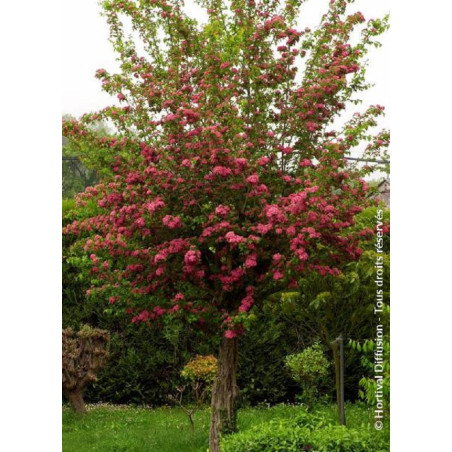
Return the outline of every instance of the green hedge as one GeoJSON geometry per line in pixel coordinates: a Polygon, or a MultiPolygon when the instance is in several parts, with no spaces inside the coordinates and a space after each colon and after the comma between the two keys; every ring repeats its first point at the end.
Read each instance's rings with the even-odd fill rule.
{"type": "Polygon", "coordinates": [[[221,442],[222,452],[298,452],[302,451],[319,452],[389,452],[389,432],[377,431],[370,426],[364,425],[359,428],[348,428],[344,426],[332,425],[327,418],[320,415],[303,413],[294,420],[275,420],[252,428],[246,431],[224,437],[221,442]]]}
{"type": "Polygon", "coordinates": [[[279,451],[290,452],[298,452],[304,450],[308,446],[309,430],[300,428],[294,428],[293,423],[285,420],[273,421],[250,430],[225,437],[221,443],[221,448],[222,452],[275,452],[279,451]]]}
{"type": "Polygon", "coordinates": [[[374,431],[367,429],[347,428],[343,426],[327,426],[329,427],[312,432],[309,441],[312,446],[311,452],[385,452],[389,451],[389,437],[382,432],[374,431]]]}

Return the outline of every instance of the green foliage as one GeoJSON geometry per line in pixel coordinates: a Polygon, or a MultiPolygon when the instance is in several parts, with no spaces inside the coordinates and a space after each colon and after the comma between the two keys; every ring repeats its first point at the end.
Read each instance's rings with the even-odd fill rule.
{"type": "Polygon", "coordinates": [[[202,353],[209,349],[209,343],[201,341],[199,333],[192,331],[188,325],[180,330],[176,338],[168,339],[168,334],[165,328],[151,328],[146,325],[137,326],[131,323],[129,317],[124,314],[122,316],[100,313],[97,321],[102,325],[109,325],[114,329],[110,346],[110,358],[108,363],[98,376],[98,381],[87,391],[85,399],[92,402],[107,401],[111,403],[126,403],[138,405],[148,404],[156,406],[168,404],[168,395],[177,392],[177,388],[187,382],[180,374],[180,370],[190,358],[191,354],[202,353]]]}
{"type": "Polygon", "coordinates": [[[178,388],[179,393],[179,397],[169,396],[170,399],[178,404],[189,417],[193,429],[194,425],[193,415],[199,408],[203,406],[207,396],[211,394],[213,384],[218,373],[218,363],[216,358],[212,355],[206,356],[199,355],[191,359],[184,367],[181,372],[182,377],[187,384],[178,388]],[[191,390],[191,394],[196,404],[194,407],[188,408],[183,404],[183,393],[188,386],[191,390]]]}
{"type": "Polygon", "coordinates": [[[312,346],[307,348],[303,352],[296,354],[287,356],[285,361],[287,366],[290,370],[293,377],[299,383],[307,382],[312,383],[318,379],[326,375],[330,364],[326,358],[320,345],[317,343],[312,346]]]}
{"type": "Polygon", "coordinates": [[[181,376],[185,379],[191,382],[195,382],[200,380],[209,384],[213,383],[214,380],[217,374],[218,368],[217,359],[213,355],[205,356],[199,355],[192,359],[186,364],[181,372],[181,376]]]}
{"type": "MultiPolygon", "coordinates": [[[[366,371],[366,375],[361,378],[359,382],[360,389],[359,394],[360,398],[368,405],[371,410],[376,410],[378,402],[382,402],[385,413],[389,416],[390,410],[390,340],[389,335],[385,335],[381,340],[366,340],[361,343],[358,341],[350,341],[351,348],[360,351],[362,366],[366,371]],[[382,362],[375,363],[375,353],[382,358],[382,362]],[[376,363],[378,366],[378,372],[376,372],[376,363]],[[376,376],[382,377],[376,380],[376,376]]],[[[389,317],[389,307],[385,306],[383,312],[389,317]]],[[[386,316],[382,315],[383,319],[386,316]]]]}
{"type": "Polygon", "coordinates": [[[226,437],[222,442],[222,452],[234,452],[238,451],[245,452],[272,452],[281,451],[288,452],[304,450],[308,443],[308,431],[300,428],[294,428],[293,422],[286,420],[279,420],[264,424],[247,431],[226,437]]]}
{"type": "Polygon", "coordinates": [[[342,426],[334,426],[330,425],[323,429],[313,431],[309,439],[311,447],[310,452],[384,452],[389,451],[389,438],[383,434],[376,431],[360,429],[352,429],[342,426]]]}
{"type": "MultiPolygon", "coordinates": [[[[333,340],[341,334],[347,339],[360,340],[371,337],[375,333],[376,317],[374,313],[375,301],[375,267],[378,256],[383,256],[383,272],[384,276],[383,297],[385,303],[389,305],[390,297],[390,260],[389,251],[379,255],[375,251],[375,236],[371,235],[369,239],[364,239],[362,244],[363,252],[359,260],[342,266],[340,275],[336,278],[330,275],[322,276],[312,272],[299,280],[299,289],[276,294],[269,298],[269,303],[274,314],[283,320],[300,340],[304,347],[317,340],[326,348],[330,348],[333,340]]],[[[345,355],[345,398],[353,401],[357,396],[357,389],[363,373],[367,373],[357,350],[349,349],[345,355]]],[[[358,228],[375,228],[377,208],[368,208],[357,217],[358,228]]],[[[384,218],[389,220],[389,211],[385,211],[384,218]]],[[[385,235],[385,250],[389,242],[385,235]]]]}
{"type": "MultiPolygon", "coordinates": [[[[104,165],[99,155],[99,149],[82,143],[77,143],[70,139],[64,136],[62,150],[62,194],[63,198],[72,198],[77,194],[83,192],[87,187],[91,187],[98,183],[101,175],[104,176],[110,174],[110,168],[104,165]]],[[[90,129],[98,138],[104,138],[111,135],[111,131],[106,122],[100,121],[92,124],[90,129]]],[[[63,115],[63,118],[68,121],[76,119],[70,115],[63,115]]]]}
{"type": "MultiPolygon", "coordinates": [[[[85,323],[98,327],[97,318],[97,313],[92,303],[86,301],[85,297],[85,293],[88,288],[88,284],[81,280],[79,269],[69,262],[72,255],[71,247],[76,239],[70,235],[62,235],[62,294],[63,328],[71,327],[78,331],[85,323]]],[[[73,221],[75,213],[75,199],[62,199],[62,222],[64,226],[73,221]]]]}
{"type": "Polygon", "coordinates": [[[63,198],[62,203],[62,213],[63,223],[69,222],[72,218],[69,216],[71,215],[71,211],[75,208],[75,201],[76,200],[72,199],[63,198]]]}
{"type": "Polygon", "coordinates": [[[78,150],[75,144],[68,142],[62,146],[62,194],[63,198],[72,198],[77,194],[84,191],[88,186],[92,186],[98,182],[98,175],[96,170],[86,166],[80,158],[78,150]]]}
{"type": "Polygon", "coordinates": [[[240,340],[239,357],[237,377],[240,390],[239,395],[239,406],[246,406],[264,404],[273,404],[290,401],[294,401],[299,389],[291,377],[288,370],[284,365],[284,357],[289,354],[294,353],[302,347],[297,332],[289,320],[279,314],[273,315],[270,307],[267,303],[262,311],[254,308],[250,317],[254,321],[246,333],[240,340]]]}
{"type": "MultiPolygon", "coordinates": [[[[375,408],[377,404],[377,390],[380,393],[384,402],[384,410],[389,416],[390,400],[390,363],[389,363],[390,347],[389,340],[384,346],[385,361],[383,364],[382,378],[379,382],[375,378],[369,377],[363,377],[359,382],[360,387],[363,388],[359,391],[359,395],[370,407],[375,408]]],[[[367,356],[363,356],[363,365],[370,370],[373,369],[373,362],[367,356]]]]}
{"type": "Polygon", "coordinates": [[[78,158],[63,148],[63,157],[67,157],[62,160],[62,197],[69,198],[74,197],[75,195],[84,191],[87,187],[95,185],[98,181],[97,171],[87,168],[78,158]]]}
{"type": "Polygon", "coordinates": [[[160,331],[142,330],[137,332],[131,327],[124,326],[124,333],[116,332],[113,337],[110,349],[111,360],[99,375],[99,380],[87,394],[87,400],[93,401],[109,401],[115,403],[127,403],[139,405],[146,404],[167,404],[167,394],[180,382],[177,371],[180,357],[175,358],[172,354],[164,353],[163,349],[167,344],[160,331]]]}
{"type": "MultiPolygon", "coordinates": [[[[369,228],[375,232],[377,211],[379,210],[383,210],[383,222],[386,226],[390,224],[390,210],[382,206],[377,207],[369,207],[365,209],[355,217],[356,227],[361,230],[365,228],[369,228]]],[[[362,241],[361,246],[364,250],[373,250],[375,247],[375,235],[370,237],[370,240],[368,239],[362,241]]],[[[384,253],[389,256],[390,248],[390,235],[389,231],[384,234],[384,244],[383,249],[384,253]]],[[[387,282],[389,283],[389,277],[387,282]]],[[[371,192],[372,194],[372,187],[371,192]]]]}
{"type": "Polygon", "coordinates": [[[274,452],[278,451],[291,452],[307,451],[314,452],[382,452],[389,451],[389,432],[380,432],[372,429],[372,427],[362,422],[359,426],[349,428],[342,426],[333,425],[332,417],[326,412],[318,412],[311,414],[305,411],[300,410],[294,419],[279,419],[255,426],[250,429],[224,438],[222,442],[222,452],[274,452]]]}
{"type": "Polygon", "coordinates": [[[303,391],[301,400],[309,407],[312,407],[315,401],[318,397],[318,391],[319,383],[327,376],[330,363],[326,358],[320,345],[317,343],[312,346],[307,348],[303,352],[296,354],[287,356],[285,360],[285,366],[289,369],[293,379],[299,383],[303,391]]]}

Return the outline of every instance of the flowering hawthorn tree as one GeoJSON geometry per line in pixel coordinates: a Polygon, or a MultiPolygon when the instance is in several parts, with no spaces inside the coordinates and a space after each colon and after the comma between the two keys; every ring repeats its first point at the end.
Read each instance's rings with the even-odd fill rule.
{"type": "Polygon", "coordinates": [[[89,272],[92,284],[89,294],[129,311],[133,322],[157,323],[163,315],[195,322],[207,333],[221,336],[218,376],[213,389],[210,450],[219,451],[219,432],[235,429],[234,404],[237,395],[236,376],[238,337],[244,333],[249,310],[270,294],[295,286],[300,275],[309,271],[337,275],[341,263],[359,258],[358,236],[351,226],[365,202],[366,190],[362,169],[348,165],[344,157],[364,140],[369,141],[365,153],[374,157],[384,152],[389,140],[389,132],[370,133],[383,108],[375,105],[363,113],[357,113],[338,131],[332,124],[359,91],[366,90],[363,59],[369,47],[387,27],[385,19],[366,22],[361,12],[348,14],[345,1],[332,1],[317,30],[297,29],[297,12],[302,1],[201,0],[209,18],[204,25],[187,16],[179,0],[104,1],[102,5],[111,30],[111,41],[120,58],[120,72],[112,75],[103,69],[96,71],[105,92],[116,95],[121,106],[113,106],[75,121],[63,121],[63,134],[83,149],[97,149],[96,160],[111,170],[102,183],[77,196],[79,218],[64,229],[81,237],[77,245],[86,254],[75,261],[89,272]],[[114,137],[100,138],[90,131],[90,123],[111,119],[117,131],[114,137]],[[361,38],[352,46],[350,36],[360,26],[361,38]],[[124,21],[131,23],[135,37],[125,35],[124,21]]]}

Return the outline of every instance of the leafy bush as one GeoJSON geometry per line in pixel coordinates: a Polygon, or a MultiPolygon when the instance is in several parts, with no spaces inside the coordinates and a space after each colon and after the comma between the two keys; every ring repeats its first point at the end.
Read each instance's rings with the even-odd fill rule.
{"type": "Polygon", "coordinates": [[[255,427],[250,430],[227,436],[222,441],[222,452],[274,452],[278,451],[291,452],[298,452],[304,450],[310,450],[305,448],[308,444],[309,430],[295,427],[292,422],[285,420],[274,421],[255,427]]]}
{"type": "Polygon", "coordinates": [[[181,376],[190,382],[195,383],[202,382],[203,384],[210,385],[212,384],[217,374],[218,365],[217,360],[213,355],[206,356],[198,355],[187,363],[181,372],[181,376]]]}
{"type": "Polygon", "coordinates": [[[296,354],[287,356],[285,361],[286,367],[288,367],[295,381],[299,383],[303,390],[303,402],[305,402],[307,406],[311,407],[314,403],[318,395],[317,386],[318,381],[327,375],[330,364],[326,358],[320,345],[317,343],[312,346],[307,348],[303,352],[296,354]]]}
{"type": "Polygon", "coordinates": [[[225,437],[222,441],[222,452],[275,452],[279,451],[290,452],[308,451],[313,452],[384,452],[389,451],[389,437],[387,433],[373,430],[369,427],[349,428],[330,424],[331,420],[321,414],[311,414],[302,410],[295,420],[279,420],[256,426],[249,430],[225,437]]]}
{"type": "MultiPolygon", "coordinates": [[[[379,207],[368,207],[365,209],[355,217],[356,223],[356,227],[359,229],[363,229],[368,228],[375,232],[375,223],[378,210],[383,210],[384,235],[383,250],[384,253],[390,253],[390,230],[389,226],[390,222],[390,210],[380,205],[379,207]]],[[[373,240],[363,240],[361,245],[364,250],[369,250],[373,249],[374,245],[373,240]]]]}
{"type": "Polygon", "coordinates": [[[306,348],[302,353],[286,356],[286,365],[291,371],[293,377],[298,383],[307,382],[313,382],[318,378],[326,375],[330,364],[325,357],[322,349],[319,344],[314,344],[313,346],[306,348]]]}
{"type": "Polygon", "coordinates": [[[309,439],[309,443],[311,447],[310,452],[384,452],[389,451],[389,437],[383,432],[373,431],[369,429],[364,429],[348,428],[344,426],[334,426],[330,425],[325,428],[312,431],[309,439]]]}
{"type": "Polygon", "coordinates": [[[201,347],[199,337],[187,327],[183,328],[176,337],[168,340],[168,333],[165,328],[151,328],[146,325],[134,326],[126,316],[120,317],[99,313],[99,325],[111,325],[114,329],[110,350],[110,359],[106,367],[100,372],[98,381],[88,389],[86,399],[91,402],[106,401],[117,404],[154,405],[168,405],[168,395],[177,392],[177,388],[185,383],[180,374],[180,370],[190,357],[191,353],[205,353],[205,348],[201,347]]]}

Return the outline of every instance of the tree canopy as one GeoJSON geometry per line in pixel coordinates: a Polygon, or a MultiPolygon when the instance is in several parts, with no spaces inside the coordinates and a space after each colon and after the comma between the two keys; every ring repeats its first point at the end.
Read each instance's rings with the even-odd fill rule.
{"type": "MultiPolygon", "coordinates": [[[[344,156],[364,137],[384,108],[374,105],[361,115],[355,114],[340,133],[330,127],[355,92],[365,89],[363,57],[374,38],[386,28],[385,21],[372,20],[362,32],[362,40],[353,47],[348,42],[353,29],[365,21],[361,12],[345,16],[346,2],[332,2],[318,29],[298,31],[294,27],[298,2],[258,4],[251,2],[232,2],[230,12],[221,1],[208,4],[209,22],[203,27],[184,14],[179,2],[106,2],[102,5],[110,26],[112,41],[121,61],[121,73],[112,75],[101,69],[97,73],[105,91],[116,94],[125,107],[110,107],[98,113],[86,115],[81,122],[64,121],[65,136],[76,142],[95,143],[99,158],[110,165],[115,175],[79,196],[79,206],[85,205],[84,218],[66,228],[73,233],[90,232],[83,249],[89,253],[94,285],[91,293],[109,297],[111,303],[126,306],[135,313],[134,321],[150,321],[164,314],[195,316],[202,324],[222,323],[229,338],[241,332],[244,317],[254,303],[270,293],[297,283],[297,275],[307,270],[338,275],[338,263],[359,257],[360,250],[351,227],[364,201],[366,185],[357,169],[348,168],[344,156]],[[125,37],[121,20],[128,15],[145,46],[148,58],[140,57],[132,39],[125,37]],[[119,132],[115,137],[99,137],[86,126],[101,119],[111,119],[119,132]],[[297,68],[304,57],[305,71],[301,78],[297,68]]],[[[387,144],[379,134],[371,144],[374,150],[387,144]]]]}

